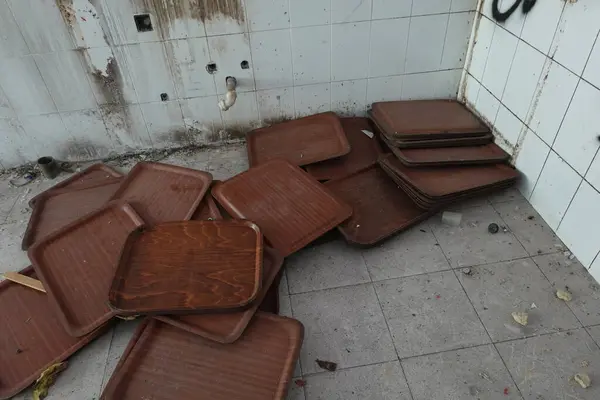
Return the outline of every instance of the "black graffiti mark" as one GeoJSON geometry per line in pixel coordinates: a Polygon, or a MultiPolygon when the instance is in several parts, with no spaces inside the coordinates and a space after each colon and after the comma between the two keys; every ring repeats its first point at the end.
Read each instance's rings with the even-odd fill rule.
{"type": "Polygon", "coordinates": [[[493,0],[492,7],[492,14],[494,19],[499,22],[503,22],[507,20],[516,10],[523,1],[523,13],[526,14],[531,11],[535,4],[537,0],[516,0],[514,4],[505,12],[500,12],[498,5],[499,0],[493,0]]]}

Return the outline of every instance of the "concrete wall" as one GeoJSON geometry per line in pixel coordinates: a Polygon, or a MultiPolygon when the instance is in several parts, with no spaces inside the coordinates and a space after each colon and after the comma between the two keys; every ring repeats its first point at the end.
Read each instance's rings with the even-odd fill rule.
{"type": "MultiPolygon", "coordinates": [[[[600,281],[600,241],[597,229],[600,223],[600,46],[598,35],[600,28],[600,2],[596,0],[540,0],[527,15],[518,10],[505,23],[496,23],[491,12],[491,0],[485,0],[477,18],[474,44],[466,68],[461,97],[495,127],[498,141],[515,156],[515,165],[525,174],[520,189],[524,195],[596,278],[600,281]]],[[[503,0],[500,10],[505,10],[515,1],[503,0]]]]}
{"type": "Polygon", "coordinates": [[[91,159],[134,150],[216,142],[269,121],[332,110],[349,115],[363,115],[368,103],[383,99],[456,97],[477,0],[228,0],[0,0],[0,164],[8,168],[47,154],[63,159],[91,159]],[[229,111],[221,113],[216,104],[225,91],[225,76],[234,75],[239,81],[237,104],[229,111]],[[138,33],[133,15],[149,13],[154,30],[138,33]],[[205,65],[216,62],[217,72],[209,75],[205,65]],[[241,69],[241,61],[248,61],[249,69],[241,69]],[[161,101],[161,94],[168,95],[168,101],[161,101]]]}

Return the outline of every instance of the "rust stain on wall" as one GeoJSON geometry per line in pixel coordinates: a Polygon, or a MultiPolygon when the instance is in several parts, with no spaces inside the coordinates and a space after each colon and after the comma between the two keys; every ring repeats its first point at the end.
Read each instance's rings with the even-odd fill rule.
{"type": "Polygon", "coordinates": [[[143,0],[144,7],[148,12],[154,16],[156,27],[163,38],[167,38],[170,25],[177,20],[195,20],[204,22],[216,19],[221,17],[230,18],[241,24],[245,22],[245,15],[241,0],[143,0]]]}
{"type": "Polygon", "coordinates": [[[76,14],[73,5],[73,0],[55,0],[55,2],[60,11],[63,18],[68,25],[72,27],[75,22],[76,18],[76,14]]]}

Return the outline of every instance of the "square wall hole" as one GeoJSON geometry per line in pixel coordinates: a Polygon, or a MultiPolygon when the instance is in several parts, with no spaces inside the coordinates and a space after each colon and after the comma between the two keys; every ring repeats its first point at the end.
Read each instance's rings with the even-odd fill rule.
{"type": "Polygon", "coordinates": [[[151,16],[150,18],[150,14],[137,14],[139,15],[134,15],[134,19],[136,26],[138,32],[146,32],[151,31],[153,30],[151,16]]]}

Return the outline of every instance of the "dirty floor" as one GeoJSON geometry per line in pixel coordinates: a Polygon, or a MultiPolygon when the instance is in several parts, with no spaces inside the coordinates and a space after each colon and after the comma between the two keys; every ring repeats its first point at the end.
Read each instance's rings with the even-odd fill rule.
{"type": "MultiPolygon", "coordinates": [[[[478,199],[450,208],[463,214],[460,227],[442,225],[439,215],[372,249],[359,249],[348,246],[340,239],[302,250],[288,259],[280,293],[282,314],[299,319],[305,325],[305,339],[288,398],[295,400],[343,400],[554,399],[600,399],[600,288],[515,188],[484,198],[478,199]],[[583,371],[592,378],[592,386],[583,390],[570,377],[583,371]],[[528,312],[529,319],[527,327],[520,327],[511,318],[512,311],[528,312]],[[316,358],[338,363],[337,372],[328,372],[318,368],[316,358]],[[574,296],[568,304],[555,297],[555,291],[567,287],[574,296]],[[487,226],[494,221],[502,228],[495,236],[487,232],[487,226]]],[[[136,322],[121,322],[111,331],[77,354],[52,389],[48,400],[90,400],[98,398],[136,326],[136,322]]],[[[24,188],[12,188],[4,178],[0,183],[0,271],[18,270],[28,265],[27,257],[20,249],[21,238],[29,219],[28,199],[55,183],[39,179],[24,188]]],[[[247,168],[245,147],[234,145],[219,150],[173,155],[161,161],[210,171],[216,179],[225,179],[247,168]]],[[[14,398],[29,399],[30,393],[26,392],[14,398]]],[[[134,164],[120,165],[125,172],[134,164]]]]}

